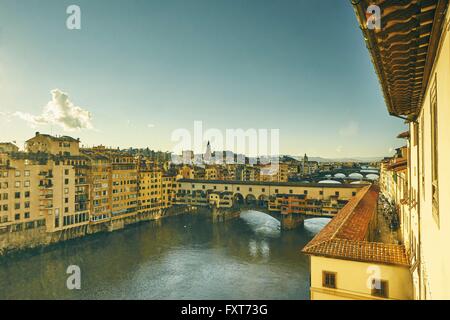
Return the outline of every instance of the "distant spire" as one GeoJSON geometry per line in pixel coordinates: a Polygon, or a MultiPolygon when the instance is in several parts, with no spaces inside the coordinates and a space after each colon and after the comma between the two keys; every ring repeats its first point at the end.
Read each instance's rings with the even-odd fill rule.
{"type": "Polygon", "coordinates": [[[205,155],[204,156],[204,162],[205,164],[209,164],[211,162],[212,154],[211,148],[210,141],[208,141],[205,155]]]}

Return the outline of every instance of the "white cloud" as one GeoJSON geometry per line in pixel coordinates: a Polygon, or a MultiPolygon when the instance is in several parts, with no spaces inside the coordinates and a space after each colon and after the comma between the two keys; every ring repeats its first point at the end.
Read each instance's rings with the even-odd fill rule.
{"type": "Polygon", "coordinates": [[[4,112],[0,112],[0,120],[4,121],[5,122],[11,122],[11,114],[9,113],[4,112]]]}
{"type": "Polygon", "coordinates": [[[339,134],[344,137],[350,137],[355,136],[358,134],[359,130],[359,124],[356,122],[352,122],[354,121],[350,122],[345,126],[339,129],[339,134]]]}
{"type": "Polygon", "coordinates": [[[69,99],[67,94],[58,89],[51,90],[52,98],[45,107],[41,115],[34,115],[18,111],[13,114],[15,116],[29,123],[33,127],[50,124],[53,125],[57,125],[61,127],[66,131],[71,131],[83,129],[93,129],[92,116],[90,112],[78,106],[75,106],[69,99]]]}
{"type": "Polygon", "coordinates": [[[149,128],[153,128],[156,126],[153,124],[148,124],[147,127],[149,128]]]}

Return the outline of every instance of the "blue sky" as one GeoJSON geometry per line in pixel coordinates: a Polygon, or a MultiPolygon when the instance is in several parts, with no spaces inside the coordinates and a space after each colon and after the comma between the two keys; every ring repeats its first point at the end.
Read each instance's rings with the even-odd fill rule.
{"type": "Polygon", "coordinates": [[[80,137],[85,145],[101,144],[124,147],[149,147],[154,149],[171,150],[176,143],[171,140],[171,133],[178,128],[193,129],[194,120],[202,121],[205,128],[280,129],[281,153],[297,155],[305,154],[328,157],[383,156],[402,143],[394,137],[404,129],[402,121],[388,116],[379,85],[353,11],[349,1],[265,0],[101,0],[78,1],[49,0],[0,0],[0,141],[15,141],[20,145],[36,131],[80,137]],[[18,114],[39,116],[52,98],[51,93],[56,88],[68,94],[70,101],[92,115],[89,127],[69,132],[56,122],[31,124],[18,114]],[[76,3],[81,9],[81,30],[66,29],[66,7],[76,3]]]}

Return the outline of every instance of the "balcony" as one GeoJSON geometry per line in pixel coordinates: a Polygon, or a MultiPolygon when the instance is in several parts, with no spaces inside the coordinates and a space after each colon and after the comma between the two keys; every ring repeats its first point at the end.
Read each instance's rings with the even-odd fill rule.
{"type": "Polygon", "coordinates": [[[41,176],[47,178],[53,178],[53,176],[52,172],[41,171],[39,174],[39,176],[41,176]]]}

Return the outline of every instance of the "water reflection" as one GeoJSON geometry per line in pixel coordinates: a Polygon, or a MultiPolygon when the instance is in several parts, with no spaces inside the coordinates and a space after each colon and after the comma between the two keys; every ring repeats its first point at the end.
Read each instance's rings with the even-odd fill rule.
{"type": "Polygon", "coordinates": [[[214,224],[202,217],[193,215],[170,218],[154,223],[146,223],[116,232],[97,235],[56,245],[52,247],[0,258],[0,299],[307,299],[309,295],[309,265],[307,257],[300,254],[300,250],[314,235],[309,228],[291,232],[280,232],[279,222],[270,216],[254,211],[242,212],[242,218],[222,223],[214,224]],[[72,264],[80,266],[82,275],[82,289],[71,291],[66,288],[66,268],[72,264]]]}
{"type": "Polygon", "coordinates": [[[314,218],[310,219],[306,219],[304,224],[304,228],[308,231],[313,234],[316,234],[326,226],[331,220],[330,218],[314,218]]]}
{"type": "Polygon", "coordinates": [[[241,213],[241,219],[245,221],[256,234],[261,236],[266,237],[276,238],[280,236],[281,230],[279,221],[271,216],[261,212],[250,210],[241,213]]]}

